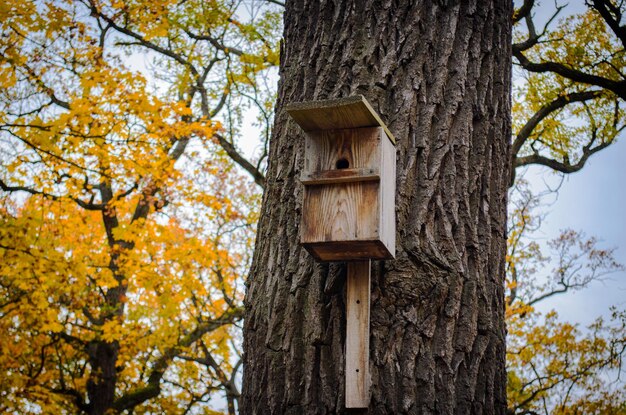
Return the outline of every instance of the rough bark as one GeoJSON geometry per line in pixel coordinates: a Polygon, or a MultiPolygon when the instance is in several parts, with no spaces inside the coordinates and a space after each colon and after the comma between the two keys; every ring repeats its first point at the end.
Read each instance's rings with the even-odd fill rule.
{"type": "Polygon", "coordinates": [[[241,407],[243,414],[320,414],[344,412],[345,264],[318,264],[298,244],[302,186],[297,180],[303,164],[303,134],[282,108],[293,102],[363,94],[372,103],[397,138],[397,260],[373,263],[370,356],[372,392],[369,414],[498,414],[506,412],[505,383],[504,267],[510,126],[510,87],[511,1],[499,0],[395,2],[387,1],[320,2],[299,0],[287,2],[279,91],[264,199],[253,266],[248,281],[244,335],[244,374],[241,407]]]}

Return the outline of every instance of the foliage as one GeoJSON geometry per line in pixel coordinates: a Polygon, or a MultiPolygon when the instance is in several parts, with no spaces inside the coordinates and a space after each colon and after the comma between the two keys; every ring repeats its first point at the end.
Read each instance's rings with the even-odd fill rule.
{"type": "Polygon", "coordinates": [[[526,0],[514,16],[515,27],[513,50],[514,61],[520,67],[516,74],[519,80],[514,91],[513,122],[514,138],[512,147],[514,168],[534,164],[542,165],[563,173],[577,172],[584,166],[589,157],[613,143],[626,126],[626,113],[623,108],[626,97],[626,37],[619,25],[626,8],[624,1],[617,4],[610,0],[591,1],[587,10],[581,14],[571,14],[561,20],[553,27],[553,22],[566,6],[557,4],[554,13],[545,23],[540,32],[535,25],[535,11],[537,7],[532,0],[526,0]],[[604,13],[605,8],[613,9],[604,13]]]}
{"type": "MultiPolygon", "coordinates": [[[[559,236],[543,244],[537,243],[535,235],[541,224],[542,195],[533,195],[527,182],[519,178],[512,181],[507,262],[507,320],[509,336],[507,347],[509,413],[514,414],[620,414],[626,412],[625,385],[621,380],[622,360],[626,353],[626,321],[623,310],[613,309],[611,322],[599,318],[585,330],[560,320],[556,312],[541,313],[536,307],[554,296],[582,289],[612,272],[624,270],[613,258],[614,250],[598,249],[598,241],[577,231],[563,230],[559,236]]],[[[568,12],[566,6],[555,3],[554,12],[548,17],[540,18],[550,6],[539,9],[533,0],[525,0],[514,14],[513,58],[518,67],[514,92],[512,157],[513,179],[517,168],[530,165],[542,165],[561,173],[573,173],[583,168],[589,157],[614,143],[626,128],[626,115],[623,106],[626,95],[626,37],[622,23],[626,3],[607,0],[588,1],[586,10],[579,14],[570,13],[558,21],[558,16],[568,12]],[[541,31],[536,26],[537,20],[544,20],[541,31]]]]}
{"type": "Polygon", "coordinates": [[[579,414],[622,414],[626,408],[623,384],[612,380],[616,371],[620,371],[626,348],[626,340],[624,336],[626,321],[624,313],[613,312],[613,325],[608,325],[601,317],[588,327],[584,334],[574,325],[559,320],[555,311],[543,316],[531,311],[522,318],[517,313],[509,316],[509,338],[507,355],[509,367],[516,368],[508,371],[508,395],[509,405],[513,413],[579,414]]]}
{"type": "MultiPolygon", "coordinates": [[[[0,411],[10,413],[116,413],[211,413],[209,402],[218,390],[225,394],[230,414],[236,412],[239,322],[242,313],[241,281],[249,263],[259,199],[257,186],[263,187],[274,90],[268,71],[278,63],[279,13],[267,5],[280,2],[135,0],[7,1],[0,4],[0,331],[0,411]],[[253,107],[263,134],[256,156],[246,157],[239,144],[244,111],[253,107]]],[[[514,182],[507,263],[509,343],[509,405],[512,413],[625,413],[626,405],[617,385],[610,384],[624,357],[624,313],[615,309],[612,323],[599,319],[585,331],[559,320],[556,313],[540,314],[534,307],[551,296],[582,288],[620,267],[610,250],[598,249],[596,240],[569,229],[548,244],[549,257],[531,236],[541,223],[535,209],[541,204],[520,179],[514,182]],[[537,276],[553,265],[553,271],[543,280],[537,276]]],[[[580,170],[591,155],[613,144],[625,127],[623,101],[626,96],[624,2],[590,0],[587,12],[565,18],[552,27],[562,5],[539,33],[534,25],[535,2],[526,0],[512,17],[517,27],[512,51],[520,79],[514,91],[514,126],[512,169],[538,163],[565,174],[580,170]]]]}
{"type": "Polygon", "coordinates": [[[239,151],[236,141],[243,108],[253,104],[269,126],[268,105],[272,95],[261,87],[268,68],[277,63],[276,36],[278,14],[267,8],[258,9],[239,2],[193,1],[82,1],[3,2],[0,7],[0,326],[3,341],[0,350],[0,411],[11,413],[108,413],[112,412],[157,413],[211,412],[206,404],[217,389],[225,390],[231,413],[238,394],[234,379],[237,373],[236,324],[242,317],[241,277],[248,267],[259,200],[257,187],[241,175],[250,173],[257,184],[263,185],[264,147],[254,162],[239,151]]]}

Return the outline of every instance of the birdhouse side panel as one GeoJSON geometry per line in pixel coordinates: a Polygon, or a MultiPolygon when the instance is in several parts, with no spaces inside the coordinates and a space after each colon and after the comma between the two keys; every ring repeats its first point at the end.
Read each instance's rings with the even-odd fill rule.
{"type": "MultiPolygon", "coordinates": [[[[382,155],[380,187],[381,187],[379,204],[380,206],[380,239],[389,251],[390,255],[395,258],[396,227],[395,208],[396,184],[396,155],[395,146],[385,137],[382,141],[381,151],[382,155]]],[[[383,136],[386,133],[382,132],[383,136]]]]}

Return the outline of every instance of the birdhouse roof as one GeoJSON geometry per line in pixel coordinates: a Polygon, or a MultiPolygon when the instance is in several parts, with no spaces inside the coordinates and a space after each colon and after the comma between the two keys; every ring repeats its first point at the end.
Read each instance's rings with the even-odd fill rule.
{"type": "Polygon", "coordinates": [[[361,95],[357,95],[343,98],[328,100],[302,102],[289,104],[286,108],[286,110],[301,128],[307,132],[326,130],[342,129],[366,127],[382,127],[391,142],[395,145],[395,138],[380,117],[365,98],[361,95]]]}

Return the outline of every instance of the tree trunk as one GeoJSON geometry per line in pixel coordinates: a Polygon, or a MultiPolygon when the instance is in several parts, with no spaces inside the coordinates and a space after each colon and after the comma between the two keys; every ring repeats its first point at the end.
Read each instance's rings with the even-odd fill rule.
{"type": "Polygon", "coordinates": [[[279,91],[267,182],[252,269],[248,281],[244,335],[245,365],[241,406],[243,414],[320,414],[344,412],[345,264],[319,264],[297,243],[303,187],[297,180],[303,163],[303,133],[282,108],[293,102],[364,94],[397,138],[397,260],[374,262],[372,280],[370,359],[372,386],[369,414],[419,413],[424,414],[505,414],[506,396],[504,298],[504,269],[510,125],[510,86],[511,0],[394,2],[386,1],[321,2],[300,0],[287,2],[279,91]]]}
{"type": "MultiPolygon", "coordinates": [[[[115,397],[117,378],[116,365],[119,352],[119,345],[117,342],[109,343],[102,341],[94,341],[88,345],[89,360],[92,368],[92,372],[87,384],[89,403],[86,407],[86,412],[90,415],[104,415],[112,408],[115,397]]],[[[117,411],[112,412],[117,414],[117,411]]]]}

